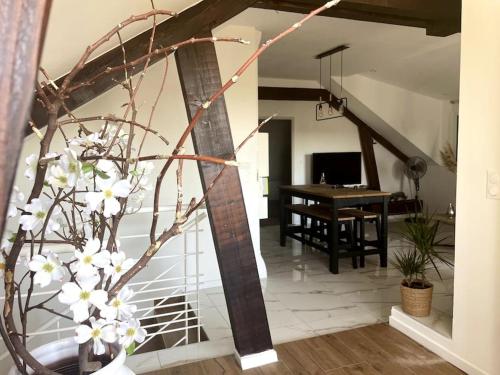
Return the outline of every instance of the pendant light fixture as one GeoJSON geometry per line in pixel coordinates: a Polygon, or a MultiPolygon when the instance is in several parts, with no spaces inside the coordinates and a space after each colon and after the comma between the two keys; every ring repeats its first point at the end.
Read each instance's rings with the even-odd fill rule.
{"type": "Polygon", "coordinates": [[[333,119],[343,117],[346,109],[347,109],[347,98],[343,96],[343,51],[350,47],[346,45],[342,45],[316,56],[319,61],[319,87],[321,91],[323,89],[322,80],[322,59],[329,56],[329,73],[328,96],[325,102],[320,95],[318,104],[316,104],[316,120],[319,121],[333,119]],[[339,52],[341,53],[340,60],[340,94],[338,99],[334,95],[332,85],[332,55],[339,52]]]}

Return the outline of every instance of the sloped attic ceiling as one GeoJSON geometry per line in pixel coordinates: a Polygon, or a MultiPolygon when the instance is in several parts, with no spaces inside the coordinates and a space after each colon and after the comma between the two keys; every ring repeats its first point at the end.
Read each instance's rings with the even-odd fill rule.
{"type": "MultiPolygon", "coordinates": [[[[434,37],[426,35],[425,29],[318,16],[302,28],[300,32],[292,34],[264,54],[259,61],[259,76],[264,77],[310,80],[319,80],[319,62],[313,56],[339,45],[348,44],[352,47],[344,52],[344,75],[361,74],[422,94],[442,99],[454,100],[458,98],[459,88],[460,44],[460,33],[447,37],[434,37]]],[[[263,32],[263,41],[298,20],[301,15],[285,12],[279,12],[252,8],[231,19],[228,23],[251,25],[263,32]]],[[[335,55],[332,61],[334,75],[338,75],[340,67],[340,55],[335,55]]],[[[328,80],[328,59],[323,59],[323,71],[324,85],[328,80]]]]}

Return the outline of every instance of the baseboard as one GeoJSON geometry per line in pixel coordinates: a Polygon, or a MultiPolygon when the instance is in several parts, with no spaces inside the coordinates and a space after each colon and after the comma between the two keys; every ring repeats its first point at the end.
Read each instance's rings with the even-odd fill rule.
{"type": "Polygon", "coordinates": [[[245,370],[266,365],[269,364],[274,363],[278,361],[277,353],[274,349],[270,349],[263,352],[247,355],[241,357],[238,352],[235,352],[235,356],[242,370],[245,370]]]}
{"type": "Polygon", "coordinates": [[[392,306],[391,314],[389,321],[390,326],[398,330],[411,338],[426,348],[463,371],[470,375],[488,375],[488,373],[480,369],[468,361],[456,354],[452,349],[452,342],[451,338],[446,337],[438,333],[429,327],[414,319],[403,312],[399,306],[392,306]]]}

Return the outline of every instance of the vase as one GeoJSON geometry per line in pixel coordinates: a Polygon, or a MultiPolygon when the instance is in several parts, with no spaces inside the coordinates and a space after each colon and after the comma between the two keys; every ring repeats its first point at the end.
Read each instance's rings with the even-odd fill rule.
{"type": "Polygon", "coordinates": [[[447,214],[450,219],[455,217],[455,209],[452,203],[449,203],[449,208],[448,206],[447,214]]]}
{"type": "MultiPolygon", "coordinates": [[[[73,337],[71,337],[46,344],[35,349],[30,352],[32,356],[45,366],[50,366],[61,363],[70,364],[72,358],[76,363],[78,356],[78,346],[73,337]]],[[[93,373],[95,375],[135,375],[135,373],[125,366],[126,354],[123,348],[122,348],[113,360],[101,369],[93,373]]],[[[14,365],[9,371],[8,375],[20,375],[20,373],[14,365]]],[[[63,372],[61,373],[71,374],[71,372],[63,372]]],[[[34,373],[29,371],[29,374],[34,373]]]]}

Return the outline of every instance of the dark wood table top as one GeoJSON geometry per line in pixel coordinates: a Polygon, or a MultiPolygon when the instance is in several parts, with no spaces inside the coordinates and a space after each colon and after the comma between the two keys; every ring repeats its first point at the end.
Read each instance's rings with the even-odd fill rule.
{"type": "Polygon", "coordinates": [[[356,198],[373,197],[379,197],[390,196],[391,193],[373,190],[348,188],[335,188],[331,185],[319,184],[314,184],[310,185],[288,185],[280,186],[280,190],[288,192],[292,195],[294,193],[298,193],[312,195],[328,199],[356,198]]]}

